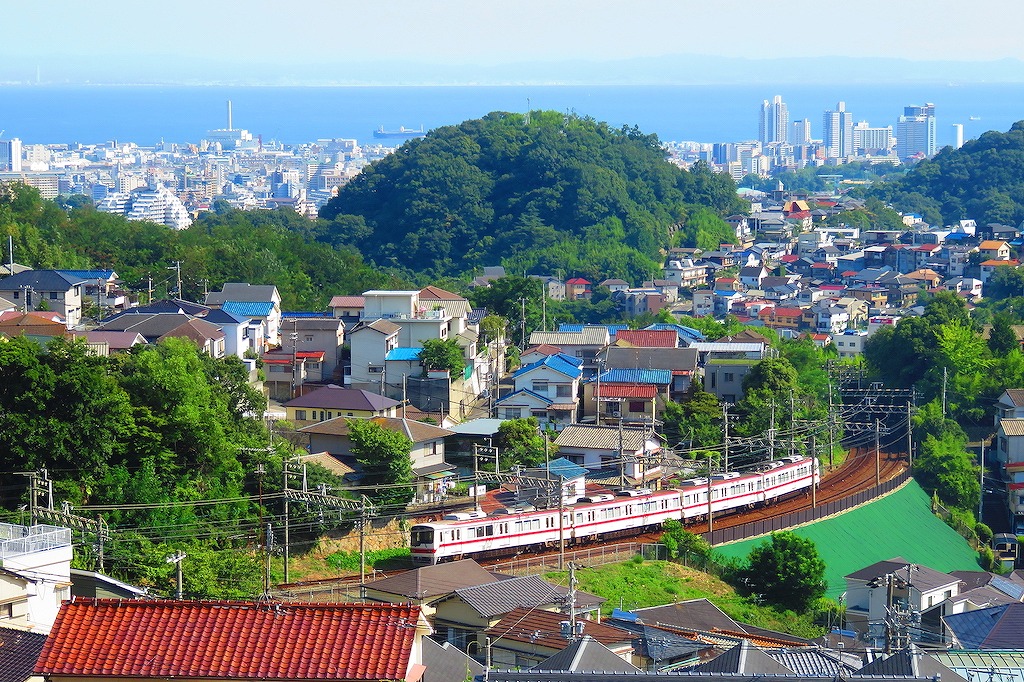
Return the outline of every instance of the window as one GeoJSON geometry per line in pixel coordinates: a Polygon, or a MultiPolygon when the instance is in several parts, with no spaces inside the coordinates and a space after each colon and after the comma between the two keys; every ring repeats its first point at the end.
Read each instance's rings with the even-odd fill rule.
{"type": "Polygon", "coordinates": [[[368,367],[368,372],[371,374],[381,374],[383,371],[383,367],[379,366],[372,366],[372,365],[368,367]]]}
{"type": "Polygon", "coordinates": [[[566,397],[572,397],[571,389],[571,385],[565,384],[560,384],[556,386],[556,396],[561,398],[566,397]]]}
{"type": "Polygon", "coordinates": [[[13,298],[16,300],[20,299],[20,291],[16,290],[14,290],[13,293],[13,298]]]}
{"type": "Polygon", "coordinates": [[[636,413],[641,413],[645,411],[645,403],[642,401],[629,401],[629,412],[636,413]]]}
{"type": "Polygon", "coordinates": [[[517,419],[521,418],[522,414],[521,408],[505,408],[505,419],[517,419]]]}
{"type": "Polygon", "coordinates": [[[304,421],[307,419],[307,415],[306,410],[296,410],[295,415],[295,419],[299,421],[304,421]]]}
{"type": "Polygon", "coordinates": [[[53,291],[49,292],[49,299],[52,300],[57,300],[58,298],[58,294],[56,291],[53,291]]]}
{"type": "Polygon", "coordinates": [[[723,381],[727,382],[731,382],[735,381],[734,374],[735,373],[727,372],[723,374],[723,381]]]}
{"type": "Polygon", "coordinates": [[[534,380],[532,383],[532,387],[531,389],[533,392],[545,394],[548,392],[548,382],[545,380],[534,380]]]}
{"type": "Polygon", "coordinates": [[[314,336],[310,334],[306,334],[308,335],[304,335],[304,341],[307,342],[313,342],[314,340],[314,336]]]}

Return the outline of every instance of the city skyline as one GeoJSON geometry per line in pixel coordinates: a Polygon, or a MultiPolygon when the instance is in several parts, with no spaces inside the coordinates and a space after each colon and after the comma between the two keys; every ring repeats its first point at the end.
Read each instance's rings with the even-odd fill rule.
{"type": "Polygon", "coordinates": [[[394,0],[375,4],[298,0],[287,5],[256,0],[243,6],[183,0],[173,5],[142,5],[114,0],[95,6],[58,0],[43,4],[24,3],[5,8],[5,39],[0,47],[0,82],[145,82],[147,74],[158,82],[210,80],[395,83],[450,82],[555,82],[609,77],[622,81],[658,78],[652,63],[675,65],[660,76],[668,81],[701,76],[678,73],[688,65],[710,62],[730,66],[727,74],[705,73],[708,78],[738,77],[747,63],[776,62],[779,77],[816,76],[809,62],[826,58],[854,59],[866,75],[879,78],[947,77],[957,79],[1013,78],[1024,53],[1015,28],[1024,24],[1024,7],[980,0],[968,12],[948,1],[914,0],[896,5],[880,0],[865,0],[856,7],[861,15],[885,18],[879,28],[856,33],[856,40],[833,41],[828,12],[809,0],[787,0],[769,7],[745,1],[742,13],[725,4],[642,0],[625,12],[618,2],[571,0],[553,3],[528,0],[508,6],[462,0],[434,3],[394,0]],[[801,32],[800,39],[756,40],[757,33],[729,38],[725,28],[743,17],[743,27],[771,27],[782,16],[802,16],[811,30],[801,32]],[[932,62],[948,62],[951,53],[963,68],[954,71],[924,68],[932,62]],[[607,65],[615,65],[610,76],[600,74],[607,65]],[[970,47],[950,52],[950,45],[970,47]]]}

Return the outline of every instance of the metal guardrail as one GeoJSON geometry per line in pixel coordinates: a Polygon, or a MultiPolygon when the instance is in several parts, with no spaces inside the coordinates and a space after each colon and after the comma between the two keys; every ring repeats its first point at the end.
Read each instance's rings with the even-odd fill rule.
{"type": "Polygon", "coordinates": [[[894,490],[910,478],[910,471],[905,471],[890,480],[842,499],[820,504],[816,507],[805,509],[792,513],[722,529],[703,534],[704,539],[714,546],[765,535],[822,519],[850,509],[875,499],[894,490]]]}
{"type": "Polygon", "coordinates": [[[21,526],[12,524],[0,523],[0,559],[65,547],[71,547],[71,529],[47,525],[21,526]]]}

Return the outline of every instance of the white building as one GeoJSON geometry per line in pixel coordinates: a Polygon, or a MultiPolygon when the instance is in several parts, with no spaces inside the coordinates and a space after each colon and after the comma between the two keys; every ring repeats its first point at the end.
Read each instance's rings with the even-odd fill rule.
{"type": "Polygon", "coordinates": [[[97,210],[104,212],[124,214],[129,220],[146,221],[164,225],[171,228],[180,230],[188,228],[193,222],[188,210],[178,198],[160,182],[153,182],[145,188],[133,190],[127,193],[121,192],[109,194],[97,203],[97,210]]]}
{"type": "Polygon", "coordinates": [[[72,546],[70,529],[47,525],[24,526],[0,523],[0,602],[4,607],[0,612],[0,625],[48,634],[53,624],[62,601],[70,599],[72,546]]]}

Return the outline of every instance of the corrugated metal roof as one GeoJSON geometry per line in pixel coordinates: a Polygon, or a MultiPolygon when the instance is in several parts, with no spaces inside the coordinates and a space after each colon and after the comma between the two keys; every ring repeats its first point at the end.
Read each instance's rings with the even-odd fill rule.
{"type": "Polygon", "coordinates": [[[634,398],[649,399],[654,398],[657,394],[657,387],[653,385],[632,385],[612,384],[602,383],[599,391],[596,392],[598,397],[609,398],[634,398]]]}
{"type": "Polygon", "coordinates": [[[650,430],[631,428],[619,428],[607,426],[596,426],[575,424],[565,425],[553,443],[558,447],[609,450],[618,451],[620,446],[625,450],[637,452],[644,449],[650,430]]]}
{"type": "Polygon", "coordinates": [[[513,374],[514,379],[542,367],[546,367],[574,379],[579,378],[582,374],[582,370],[576,365],[566,361],[563,356],[560,354],[546,357],[522,368],[513,374]]]}
{"type": "Polygon", "coordinates": [[[624,384],[628,383],[639,384],[666,385],[671,383],[671,371],[666,369],[610,369],[600,376],[601,383],[617,383],[624,384]]]}
{"type": "Polygon", "coordinates": [[[388,352],[385,358],[388,361],[418,361],[423,349],[421,348],[397,347],[388,352]]]}
{"type": "Polygon", "coordinates": [[[254,302],[238,301],[225,301],[220,308],[230,313],[247,317],[266,317],[270,315],[274,307],[273,302],[267,301],[254,302]]]}
{"type": "Polygon", "coordinates": [[[999,429],[1007,436],[1024,436],[1024,418],[1008,418],[1006,419],[1001,419],[999,423],[999,429]]]}
{"type": "MultiPolygon", "coordinates": [[[[491,617],[506,613],[518,607],[533,607],[553,604],[561,602],[568,589],[551,584],[534,575],[514,578],[456,590],[455,594],[484,617],[491,617]]],[[[577,591],[576,595],[578,607],[601,604],[607,600],[596,596],[577,591]]]]}

